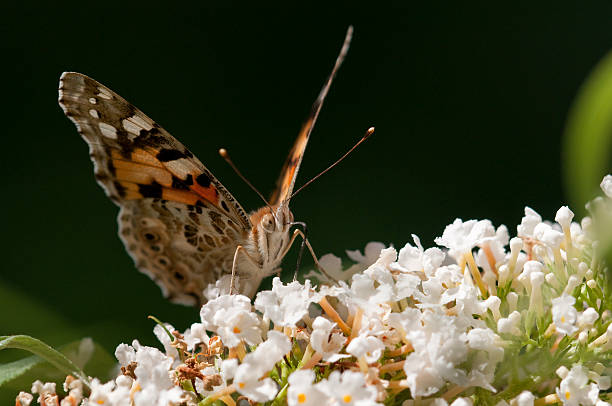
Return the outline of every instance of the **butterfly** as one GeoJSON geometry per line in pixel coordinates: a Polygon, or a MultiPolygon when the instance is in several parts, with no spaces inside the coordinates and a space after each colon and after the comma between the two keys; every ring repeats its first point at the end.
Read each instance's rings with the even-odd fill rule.
{"type": "Polygon", "coordinates": [[[294,218],[289,206],[298,173],[309,137],[331,83],[348,50],[353,28],[349,27],[342,47],[331,73],[319,94],[284,164],[274,192],[265,206],[248,214],[232,195],[192,152],[150,118],[107,87],[80,73],[65,72],[61,75],[59,87],[59,104],[88,145],[96,179],[107,195],[120,209],[118,217],[120,238],[139,270],[147,275],[159,285],[164,296],[173,302],[188,305],[200,305],[206,302],[203,292],[207,286],[228,275],[238,282],[238,292],[253,297],[263,278],[277,273],[281,262],[298,235],[305,237],[298,228],[291,234],[294,218]]]}

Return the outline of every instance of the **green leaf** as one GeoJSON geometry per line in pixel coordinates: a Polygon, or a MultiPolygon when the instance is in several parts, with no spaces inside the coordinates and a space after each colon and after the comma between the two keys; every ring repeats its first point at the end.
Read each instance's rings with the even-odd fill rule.
{"type": "Polygon", "coordinates": [[[573,208],[578,212],[578,219],[585,214],[584,204],[595,196],[598,191],[598,186],[604,176],[610,170],[610,147],[612,143],[612,52],[609,52],[598,64],[588,77],[582,86],[569,114],[565,132],[564,161],[565,182],[568,195],[573,208]]]}
{"type": "Polygon", "coordinates": [[[72,374],[83,381],[88,387],[90,383],[89,379],[85,373],[74,363],[64,355],[41,341],[29,336],[21,335],[16,335],[12,336],[0,336],[0,350],[10,348],[20,349],[29,351],[47,361],[54,366],[67,374],[72,374]]]}
{"type": "Polygon", "coordinates": [[[38,365],[44,362],[40,357],[36,356],[32,356],[15,361],[5,364],[0,365],[0,386],[25,374],[33,368],[38,365]]]}

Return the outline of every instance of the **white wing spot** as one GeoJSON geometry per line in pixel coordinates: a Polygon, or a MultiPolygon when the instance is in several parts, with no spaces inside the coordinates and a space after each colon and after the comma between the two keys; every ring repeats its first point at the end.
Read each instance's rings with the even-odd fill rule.
{"type": "MultiPolygon", "coordinates": [[[[128,121],[132,124],[136,126],[140,129],[143,129],[147,131],[151,130],[153,127],[153,123],[150,119],[146,119],[142,117],[137,115],[133,115],[133,116],[128,118],[123,121],[124,125],[125,128],[126,124],[126,121],[128,121]]],[[[127,128],[125,129],[129,131],[127,128]]]]}
{"type": "Polygon", "coordinates": [[[94,118],[99,119],[99,115],[98,111],[94,109],[90,109],[89,112],[90,116],[92,116],[94,118]]]}
{"type": "Polygon", "coordinates": [[[138,135],[139,135],[142,128],[138,126],[133,122],[128,119],[123,119],[122,122],[124,129],[133,134],[138,135]]]}
{"type": "Polygon", "coordinates": [[[91,104],[97,104],[97,100],[94,98],[93,97],[89,98],[90,105],[91,104]]]}
{"type": "Polygon", "coordinates": [[[98,92],[97,96],[108,100],[112,99],[112,96],[108,89],[102,87],[98,87],[99,94],[98,92]]]}
{"type": "Polygon", "coordinates": [[[111,125],[108,124],[103,122],[99,122],[98,125],[103,136],[104,136],[111,139],[117,139],[117,132],[116,128],[111,125]]]}

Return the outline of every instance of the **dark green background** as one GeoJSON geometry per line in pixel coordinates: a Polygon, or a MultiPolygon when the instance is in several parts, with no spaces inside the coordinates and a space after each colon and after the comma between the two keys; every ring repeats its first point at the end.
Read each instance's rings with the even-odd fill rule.
{"type": "MultiPolygon", "coordinates": [[[[291,203],[296,219],[307,222],[317,254],[361,248],[369,241],[378,240],[401,248],[416,233],[427,247],[454,218],[489,218],[496,224],[507,224],[513,234],[527,204],[551,220],[559,206],[567,203],[562,186],[561,139],[568,110],[585,76],[612,45],[612,6],[603,2],[559,2],[462,5],[451,2],[395,8],[356,7],[279,9],[275,8],[213,7],[182,3],[178,8],[158,8],[150,3],[96,6],[84,2],[15,9],[4,5],[0,30],[2,94],[1,159],[2,186],[0,334],[29,333],[57,345],[88,335],[112,351],[117,344],[134,338],[153,345],[151,313],[183,329],[198,319],[198,310],[165,303],[157,286],[135,269],[117,236],[116,209],[94,181],[86,145],[56,103],[59,74],[67,70],[88,74],[128,99],[189,147],[250,211],[262,204],[216,153],[224,146],[248,178],[266,194],[270,193],[283,161],[336,56],[349,23],[356,29],[350,52],[332,88],[307,150],[297,185],[301,185],[346,151],[373,124],[378,132],[336,169],[305,190],[291,203]]],[[[292,269],[294,253],[284,264],[292,269]]]]}

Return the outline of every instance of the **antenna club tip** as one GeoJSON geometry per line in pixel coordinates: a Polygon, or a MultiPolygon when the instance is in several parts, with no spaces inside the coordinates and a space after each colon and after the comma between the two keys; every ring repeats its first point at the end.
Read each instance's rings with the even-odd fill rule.
{"type": "Polygon", "coordinates": [[[367,130],[364,138],[366,138],[372,135],[375,131],[375,127],[371,126],[373,127],[368,128],[368,130],[367,130]]]}
{"type": "Polygon", "coordinates": [[[227,153],[226,149],[222,148],[220,148],[218,152],[219,152],[219,154],[223,157],[227,157],[228,154],[227,153]]]}

